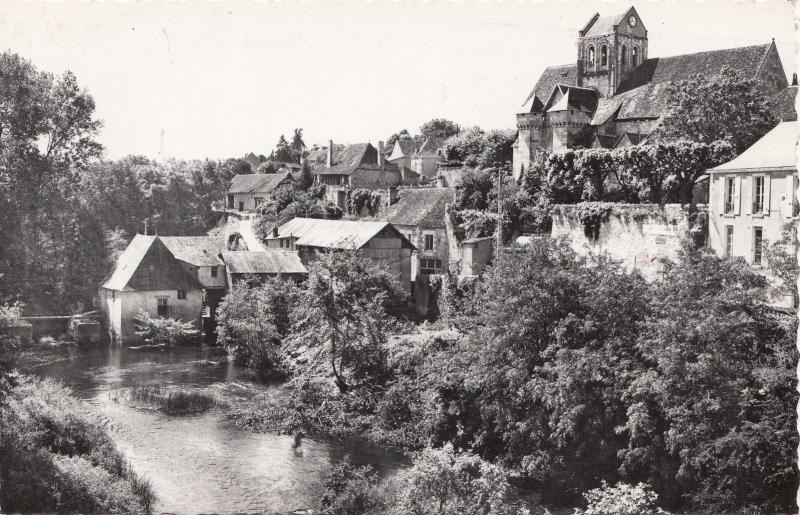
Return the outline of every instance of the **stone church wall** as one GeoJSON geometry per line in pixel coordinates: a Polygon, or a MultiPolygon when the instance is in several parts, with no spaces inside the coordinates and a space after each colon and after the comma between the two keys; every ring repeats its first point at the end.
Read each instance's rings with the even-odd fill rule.
{"type": "Polygon", "coordinates": [[[551,237],[565,237],[576,252],[582,255],[607,253],[611,258],[621,261],[628,270],[637,269],[648,280],[654,280],[663,269],[660,258],[675,259],[684,238],[689,237],[690,222],[687,213],[680,204],[655,205],[651,204],[627,204],[590,203],[584,204],[554,206],[551,237]],[[599,224],[596,230],[587,228],[583,220],[590,211],[605,213],[598,218],[599,224]]]}

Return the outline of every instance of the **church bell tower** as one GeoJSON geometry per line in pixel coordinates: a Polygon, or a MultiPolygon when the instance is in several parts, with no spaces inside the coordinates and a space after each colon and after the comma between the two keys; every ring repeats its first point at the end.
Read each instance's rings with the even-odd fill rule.
{"type": "Polygon", "coordinates": [[[601,17],[596,13],[579,32],[578,42],[577,77],[579,86],[597,90],[602,97],[609,97],[615,94],[621,81],[647,59],[647,31],[634,7],[630,8],[619,16],[601,17]]]}

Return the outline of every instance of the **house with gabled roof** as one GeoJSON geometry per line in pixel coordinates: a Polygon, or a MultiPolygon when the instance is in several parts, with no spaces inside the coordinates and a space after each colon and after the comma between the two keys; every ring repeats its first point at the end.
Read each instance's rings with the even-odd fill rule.
{"type": "Polygon", "coordinates": [[[316,169],[315,183],[325,185],[325,199],[344,209],[346,208],[347,192],[352,189],[361,188],[375,190],[394,188],[403,185],[415,185],[420,183],[420,176],[407,167],[400,167],[387,161],[383,149],[383,143],[379,142],[377,150],[371,143],[364,143],[347,145],[341,152],[334,153],[332,141],[328,147],[328,163],[326,167],[316,169]]]}
{"type": "Polygon", "coordinates": [[[399,167],[403,167],[412,168],[411,163],[412,159],[417,151],[417,144],[416,140],[412,139],[405,140],[397,139],[394,144],[391,154],[387,157],[387,161],[399,167]]]}
{"type": "Polygon", "coordinates": [[[727,66],[740,71],[746,76],[760,81],[765,98],[773,98],[787,87],[788,82],[774,41],[755,45],[660,58],[648,57],[648,32],[635,8],[631,7],[617,15],[605,17],[595,13],[578,33],[576,64],[552,66],[544,70],[517,115],[518,138],[514,145],[513,170],[516,177],[527,170],[539,152],[578,147],[616,148],[609,143],[624,145],[647,138],[667,109],[670,84],[699,75],[710,77],[718,76],[727,66]]]}
{"type": "Polygon", "coordinates": [[[422,176],[430,180],[435,178],[439,167],[439,163],[445,162],[445,148],[446,139],[440,138],[429,137],[422,144],[411,160],[411,168],[422,176]]]}
{"type": "Polygon", "coordinates": [[[355,251],[388,267],[391,272],[395,273],[405,292],[411,292],[411,257],[416,248],[398,229],[388,222],[379,221],[329,220],[323,219],[295,218],[276,229],[266,241],[267,247],[272,250],[296,251],[304,265],[314,261],[319,253],[343,250],[355,251]]]}
{"type": "Polygon", "coordinates": [[[234,176],[230,187],[227,193],[227,208],[242,211],[255,212],[261,204],[271,199],[275,190],[282,186],[293,184],[295,180],[291,173],[277,173],[275,174],[243,174],[234,176]]]}
{"type": "Polygon", "coordinates": [[[136,341],[134,317],[142,310],[154,317],[170,317],[193,322],[199,329],[204,305],[204,285],[173,254],[160,237],[137,234],[120,256],[116,264],[99,288],[100,306],[106,324],[113,339],[121,342],[136,341]]]}
{"type": "Polygon", "coordinates": [[[447,205],[455,202],[455,188],[408,188],[400,191],[398,200],[380,213],[380,218],[389,222],[401,232],[418,250],[413,254],[411,276],[412,282],[420,274],[436,274],[445,273],[449,270],[450,246],[445,221],[447,205]]]}

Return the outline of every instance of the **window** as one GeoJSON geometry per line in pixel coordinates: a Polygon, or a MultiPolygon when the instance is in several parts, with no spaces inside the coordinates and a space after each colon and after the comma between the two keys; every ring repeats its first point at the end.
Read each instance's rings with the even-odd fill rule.
{"type": "Polygon", "coordinates": [[[733,241],[734,227],[731,225],[727,225],[726,228],[725,251],[725,257],[731,257],[733,253],[733,241]]]}
{"type": "Polygon", "coordinates": [[[622,66],[624,67],[627,63],[627,46],[623,45],[621,49],[620,60],[622,66]]]}
{"type": "Polygon", "coordinates": [[[424,243],[424,250],[428,251],[433,250],[434,246],[434,236],[430,234],[426,234],[425,236],[424,243]]]}
{"type": "Polygon", "coordinates": [[[757,176],[753,178],[753,208],[752,213],[755,214],[764,212],[765,178],[766,177],[761,176],[757,176]]]}
{"type": "Polygon", "coordinates": [[[734,211],[735,193],[736,195],[735,186],[735,177],[725,177],[724,204],[724,214],[732,214],[734,211]]]}
{"type": "Polygon", "coordinates": [[[212,266],[211,269],[211,276],[212,278],[216,278],[217,277],[218,271],[216,266],[212,266]]]}
{"type": "Polygon", "coordinates": [[[441,260],[433,258],[424,258],[420,260],[420,273],[425,274],[433,274],[441,272],[441,260]]]}
{"type": "Polygon", "coordinates": [[[753,229],[753,265],[762,265],[763,247],[763,231],[762,227],[754,226],[753,229]]]}
{"type": "Polygon", "coordinates": [[[410,242],[413,242],[413,234],[411,233],[406,233],[405,236],[410,242]]]}
{"type": "Polygon", "coordinates": [[[588,63],[590,67],[594,67],[595,63],[595,50],[594,46],[589,46],[587,51],[588,55],[588,63]]]}
{"type": "Polygon", "coordinates": [[[168,298],[164,297],[158,297],[157,300],[157,316],[164,317],[168,316],[168,298]]]}
{"type": "Polygon", "coordinates": [[[241,211],[245,210],[244,209],[244,202],[242,201],[240,201],[238,206],[238,210],[241,211]]]}
{"type": "Polygon", "coordinates": [[[186,290],[177,290],[177,296],[178,300],[185,300],[187,296],[186,290]]]}
{"type": "Polygon", "coordinates": [[[607,66],[608,64],[608,48],[606,45],[602,45],[601,48],[601,66],[607,66]]]}
{"type": "Polygon", "coordinates": [[[639,52],[638,47],[634,46],[632,50],[632,58],[631,60],[634,67],[638,65],[639,56],[639,52]]]}

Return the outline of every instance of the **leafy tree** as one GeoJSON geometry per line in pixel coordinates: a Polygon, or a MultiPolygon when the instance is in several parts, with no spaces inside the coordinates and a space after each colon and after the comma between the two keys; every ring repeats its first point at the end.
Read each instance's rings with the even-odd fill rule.
{"type": "Polygon", "coordinates": [[[303,140],[303,128],[295,128],[293,132],[292,142],[291,143],[291,147],[294,151],[298,152],[302,152],[306,147],[306,146],[303,140]]]}
{"type": "Polygon", "coordinates": [[[378,488],[379,478],[374,468],[369,465],[357,467],[347,458],[342,462],[336,465],[324,483],[324,491],[321,502],[325,513],[340,515],[362,515],[381,513],[385,513],[387,507],[382,498],[382,493],[378,488]]]}
{"type": "Polygon", "coordinates": [[[456,208],[460,209],[485,210],[489,208],[489,195],[494,185],[493,177],[489,173],[478,170],[468,170],[463,174],[461,183],[456,192],[456,208]]]}
{"type": "Polygon", "coordinates": [[[466,167],[485,169],[509,168],[512,157],[512,148],[516,135],[514,131],[507,131],[495,130],[487,133],[478,127],[473,127],[450,138],[445,145],[445,155],[448,160],[463,163],[466,167]]]}
{"type": "Polygon", "coordinates": [[[609,515],[613,514],[628,515],[647,515],[664,512],[656,506],[658,495],[652,491],[651,487],[643,483],[632,485],[620,482],[611,487],[603,480],[601,488],[593,489],[584,494],[588,505],[585,510],[576,510],[576,515],[609,515]]]}
{"type": "Polygon", "coordinates": [[[260,284],[239,284],[230,291],[219,306],[217,320],[217,343],[225,348],[235,363],[255,370],[263,377],[275,372],[280,363],[280,347],[283,341],[289,334],[291,326],[291,312],[296,304],[299,293],[293,282],[277,278],[267,280],[260,284]]]}
{"type": "Polygon", "coordinates": [[[317,259],[309,264],[309,274],[305,294],[298,306],[297,317],[300,322],[293,337],[296,342],[324,349],[338,388],[342,392],[348,391],[353,381],[372,381],[386,374],[386,305],[397,290],[396,279],[391,273],[371,260],[349,250],[319,254],[317,259]]]}
{"type": "Polygon", "coordinates": [[[461,131],[461,127],[453,121],[442,118],[434,118],[420,126],[420,133],[423,139],[428,138],[437,138],[446,139],[456,135],[461,131]]]}
{"type": "Polygon", "coordinates": [[[292,148],[288,142],[282,134],[279,140],[273,153],[274,159],[281,162],[291,162],[293,158],[292,148]]]}
{"type": "Polygon", "coordinates": [[[401,141],[408,140],[414,140],[415,138],[409,133],[407,129],[402,129],[399,133],[395,133],[390,136],[387,140],[386,145],[386,153],[389,154],[391,153],[396,141],[401,140],[401,141]]]}
{"type": "Polygon", "coordinates": [[[739,71],[725,66],[719,76],[711,77],[697,75],[689,80],[673,82],[668,89],[668,109],[653,135],[662,140],[689,139],[694,142],[710,144],[717,141],[725,141],[731,144],[738,154],[755,142],[777,123],[762,92],[762,87],[758,80],[746,77],[739,71]]]}
{"type": "Polygon", "coordinates": [[[767,267],[777,278],[777,282],[774,286],[775,294],[789,296],[796,302],[798,298],[797,284],[799,272],[798,268],[797,251],[798,241],[797,237],[798,225],[796,218],[785,224],[782,230],[780,240],[768,243],[765,250],[765,260],[767,267]]]}
{"type": "Polygon", "coordinates": [[[154,345],[179,346],[191,344],[197,342],[196,336],[200,333],[194,327],[194,321],[184,322],[180,320],[172,318],[153,318],[146,312],[141,309],[139,313],[134,319],[136,330],[136,334],[140,336],[146,341],[154,345]]]}

